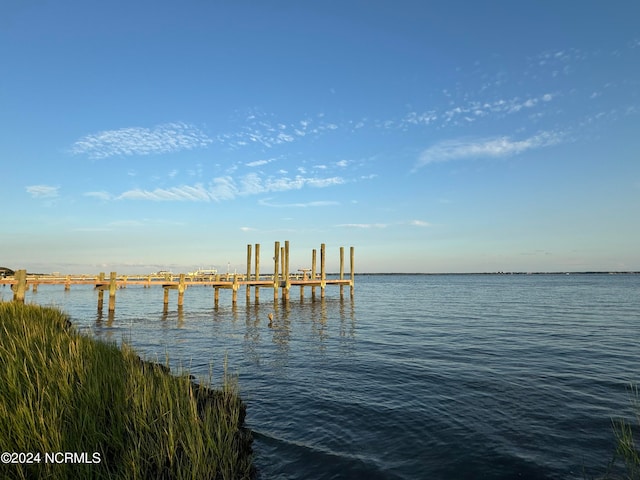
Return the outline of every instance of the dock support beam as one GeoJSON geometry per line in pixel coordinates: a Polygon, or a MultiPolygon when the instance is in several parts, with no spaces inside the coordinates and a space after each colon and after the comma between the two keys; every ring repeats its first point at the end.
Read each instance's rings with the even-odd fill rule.
{"type": "MultiPolygon", "coordinates": [[[[248,243],[247,248],[247,259],[246,278],[247,282],[251,282],[251,275],[252,245],[248,243]]],[[[246,304],[248,305],[250,301],[250,293],[251,288],[249,283],[247,283],[246,288],[246,304]]]]}
{"type": "MultiPolygon", "coordinates": [[[[344,279],[344,247],[340,247],[340,252],[339,279],[342,280],[344,279]]],[[[342,300],[344,296],[344,287],[341,283],[339,287],[340,295],[340,299],[342,300]]]]}
{"type": "MultiPolygon", "coordinates": [[[[256,244],[255,247],[255,277],[256,281],[259,281],[260,277],[260,244],[256,244]]],[[[258,304],[259,302],[259,286],[255,285],[255,303],[258,304]]]]}
{"type": "MultiPolygon", "coordinates": [[[[311,276],[311,280],[314,281],[316,280],[316,274],[317,253],[316,249],[312,249],[312,263],[311,276]]],[[[316,292],[316,288],[317,287],[313,286],[311,288],[311,292],[312,300],[315,300],[316,292]]]]}
{"type": "Polygon", "coordinates": [[[108,306],[109,311],[115,311],[115,301],[117,286],[117,276],[116,272],[110,272],[109,295],[109,308],[108,306]]]}
{"type": "Polygon", "coordinates": [[[320,259],[321,265],[320,264],[321,270],[321,280],[320,284],[321,292],[321,299],[325,298],[326,275],[325,264],[326,257],[325,252],[326,246],[323,242],[321,245],[320,259]]]}
{"type": "Polygon", "coordinates": [[[17,270],[14,275],[16,282],[12,287],[14,293],[13,297],[13,301],[24,303],[25,299],[25,294],[27,287],[26,270],[17,270]]]}
{"type": "Polygon", "coordinates": [[[98,312],[102,312],[103,308],[104,298],[104,290],[101,284],[103,284],[105,279],[105,274],[104,272],[100,272],[96,283],[96,287],[98,290],[98,302],[97,306],[98,312]]]}
{"type": "Polygon", "coordinates": [[[350,248],[350,281],[351,279],[350,288],[350,296],[353,300],[354,294],[355,277],[354,262],[354,248],[352,245],[350,248]]]}
{"type": "Polygon", "coordinates": [[[178,291],[178,307],[182,307],[183,306],[184,298],[184,293],[186,289],[185,280],[185,275],[186,274],[182,273],[179,278],[178,291]]]}
{"type": "Polygon", "coordinates": [[[278,268],[280,255],[280,242],[276,240],[274,247],[274,272],[273,276],[274,302],[278,300],[279,276],[279,272],[278,268]]]}
{"type": "Polygon", "coordinates": [[[289,300],[290,285],[289,252],[289,241],[286,239],[285,243],[283,259],[283,272],[284,280],[283,301],[288,302],[289,300]]]}

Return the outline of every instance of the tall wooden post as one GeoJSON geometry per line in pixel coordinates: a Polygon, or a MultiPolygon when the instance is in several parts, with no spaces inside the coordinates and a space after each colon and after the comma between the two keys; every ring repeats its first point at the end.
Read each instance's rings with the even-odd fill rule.
{"type": "Polygon", "coordinates": [[[183,305],[184,297],[184,293],[186,288],[185,281],[185,274],[181,273],[179,277],[178,292],[178,307],[182,307],[183,305]]]}
{"type": "Polygon", "coordinates": [[[109,296],[109,311],[114,311],[115,309],[115,300],[117,285],[116,281],[117,277],[117,276],[116,272],[110,272],[109,296]]]}
{"type": "Polygon", "coordinates": [[[70,275],[67,275],[65,279],[65,291],[69,291],[71,286],[71,282],[70,275]]]}
{"type": "MultiPolygon", "coordinates": [[[[256,281],[260,281],[260,244],[256,244],[255,247],[255,277],[256,281]]],[[[259,287],[257,284],[255,287],[255,303],[257,304],[259,301],[259,287]]]]}
{"type": "MultiPolygon", "coordinates": [[[[344,279],[344,247],[340,246],[340,252],[339,279],[342,280],[344,279]]],[[[340,293],[340,298],[343,299],[344,293],[343,285],[341,283],[339,287],[340,293]]]]}
{"type": "MultiPolygon", "coordinates": [[[[317,254],[317,250],[313,248],[312,253],[312,261],[311,278],[314,282],[316,279],[316,272],[317,254]]],[[[315,300],[316,291],[316,287],[312,285],[311,290],[312,300],[315,300]]]]}
{"type": "Polygon", "coordinates": [[[163,303],[165,311],[168,307],[169,299],[169,288],[166,286],[164,286],[163,289],[164,290],[163,297],[163,303]]]}
{"type": "MultiPolygon", "coordinates": [[[[216,307],[217,308],[219,304],[219,292],[220,288],[217,286],[215,286],[214,289],[214,307],[216,307]]],[[[216,282],[219,282],[220,280],[220,274],[216,274],[215,277],[216,282]]]]}
{"type": "Polygon", "coordinates": [[[98,303],[97,307],[99,312],[101,312],[103,308],[104,296],[104,285],[103,285],[105,278],[105,273],[101,271],[98,277],[98,286],[97,284],[98,292],[98,303]]]}
{"type": "Polygon", "coordinates": [[[251,277],[252,245],[248,243],[247,248],[247,262],[246,279],[247,283],[246,288],[246,304],[248,305],[250,301],[250,285],[251,277]]]}
{"type": "Polygon", "coordinates": [[[351,279],[350,290],[350,295],[352,299],[354,296],[355,274],[354,265],[354,248],[352,245],[350,248],[350,275],[351,279]]]}
{"type": "Polygon", "coordinates": [[[274,286],[273,284],[274,294],[274,301],[278,300],[279,276],[278,268],[280,255],[280,242],[276,240],[274,248],[274,273],[273,278],[274,286]]]}
{"type": "Polygon", "coordinates": [[[12,287],[13,291],[14,291],[13,300],[20,303],[24,303],[25,299],[25,294],[27,287],[26,270],[17,270],[14,275],[16,282],[12,287]]]}
{"type": "Polygon", "coordinates": [[[320,284],[321,292],[321,299],[325,299],[326,273],[325,269],[326,253],[325,255],[326,246],[323,242],[321,245],[320,259],[321,265],[321,286],[320,284]]]}
{"type": "Polygon", "coordinates": [[[284,280],[285,284],[283,294],[283,300],[288,303],[289,299],[290,286],[289,253],[289,242],[287,239],[285,242],[283,261],[284,262],[283,269],[284,280]]]}

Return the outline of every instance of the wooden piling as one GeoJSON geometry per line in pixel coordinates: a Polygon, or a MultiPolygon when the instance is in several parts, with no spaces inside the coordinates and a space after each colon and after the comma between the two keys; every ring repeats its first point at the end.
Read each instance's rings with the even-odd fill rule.
{"type": "Polygon", "coordinates": [[[326,245],[323,242],[321,245],[320,259],[321,267],[321,280],[320,284],[321,292],[321,299],[325,298],[326,275],[325,266],[326,255],[325,254],[326,245]]]}
{"type": "MultiPolygon", "coordinates": [[[[214,286],[214,306],[217,308],[219,304],[219,292],[220,288],[216,286],[215,288],[214,286]]],[[[220,275],[216,273],[215,278],[216,282],[220,281],[220,275]]]]}
{"type": "MultiPolygon", "coordinates": [[[[339,279],[342,280],[344,279],[344,247],[340,246],[340,256],[339,275],[339,279]]],[[[339,289],[340,295],[340,299],[343,299],[344,295],[344,286],[340,283],[339,289]]]]}
{"type": "Polygon", "coordinates": [[[68,275],[66,276],[65,285],[65,291],[69,291],[71,286],[71,279],[70,275],[68,275]]]}
{"type": "MultiPolygon", "coordinates": [[[[97,307],[99,312],[101,312],[103,308],[104,298],[104,290],[102,286],[102,285],[95,284],[98,289],[98,303],[97,307]]],[[[98,282],[102,284],[103,282],[104,284],[105,277],[105,273],[101,272],[98,277],[98,282]]]]}
{"type": "Polygon", "coordinates": [[[115,311],[115,301],[117,286],[117,276],[116,272],[110,272],[109,295],[109,308],[108,306],[109,311],[115,311]]]}
{"type": "MultiPolygon", "coordinates": [[[[316,279],[316,269],[317,257],[317,253],[316,249],[312,249],[312,261],[311,278],[314,282],[316,279]]],[[[312,285],[311,290],[312,300],[315,300],[316,291],[316,287],[312,285]]]]}
{"type": "Polygon", "coordinates": [[[274,247],[274,266],[273,283],[274,297],[273,295],[274,302],[278,300],[279,276],[278,269],[280,254],[280,242],[276,240],[274,247]]]}
{"type": "Polygon", "coordinates": [[[352,245],[350,248],[350,281],[351,279],[350,286],[350,297],[353,298],[354,296],[355,274],[354,265],[354,248],[352,245]]]}
{"type": "Polygon", "coordinates": [[[165,310],[168,306],[169,300],[169,288],[165,286],[163,289],[164,289],[163,299],[163,303],[165,310]]]}
{"type": "Polygon", "coordinates": [[[286,240],[284,249],[283,262],[284,263],[283,268],[284,282],[283,301],[287,302],[289,299],[290,285],[291,287],[290,280],[289,257],[289,242],[290,241],[286,240]]]}
{"type": "Polygon", "coordinates": [[[178,294],[178,307],[182,307],[183,306],[184,298],[184,293],[186,289],[185,280],[185,274],[183,273],[179,275],[178,294]]]}
{"type": "MultiPolygon", "coordinates": [[[[246,278],[248,282],[251,280],[251,272],[252,250],[252,245],[248,243],[247,248],[247,261],[246,278]]],[[[246,288],[246,304],[248,305],[250,301],[250,291],[251,287],[249,283],[247,283],[246,288]]]]}
{"type": "Polygon", "coordinates": [[[234,273],[234,277],[232,287],[232,304],[235,305],[237,304],[237,294],[239,287],[238,279],[238,275],[234,273]]]}
{"type": "Polygon", "coordinates": [[[25,294],[27,287],[26,270],[19,270],[14,273],[14,277],[17,282],[12,286],[13,292],[14,290],[13,300],[20,303],[24,303],[25,299],[25,294]]]}
{"type": "MultiPolygon", "coordinates": [[[[260,244],[256,244],[255,247],[255,277],[256,281],[260,281],[260,244]]],[[[259,301],[259,287],[257,284],[255,287],[255,303],[257,304],[259,301]]]]}

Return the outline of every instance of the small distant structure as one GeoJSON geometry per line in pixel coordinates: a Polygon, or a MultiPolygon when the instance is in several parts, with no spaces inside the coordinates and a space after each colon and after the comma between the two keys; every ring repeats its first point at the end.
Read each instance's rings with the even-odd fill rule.
{"type": "Polygon", "coordinates": [[[0,267],[0,278],[4,278],[8,277],[13,276],[15,275],[15,271],[7,267],[0,267]]]}

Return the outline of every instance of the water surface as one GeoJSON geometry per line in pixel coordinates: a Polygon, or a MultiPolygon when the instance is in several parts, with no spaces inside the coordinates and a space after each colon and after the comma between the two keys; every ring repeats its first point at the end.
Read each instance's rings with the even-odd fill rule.
{"type": "MultiPolygon", "coordinates": [[[[100,338],[119,341],[125,338],[143,355],[186,368],[198,376],[221,378],[225,355],[231,371],[238,374],[242,396],[248,404],[247,422],[254,433],[256,463],[262,478],[508,479],[588,479],[603,472],[615,449],[611,418],[631,415],[628,384],[638,382],[640,361],[637,340],[640,336],[640,275],[386,275],[356,277],[356,297],[340,299],[337,288],[327,288],[327,299],[312,301],[308,289],[302,301],[294,288],[288,305],[269,301],[270,290],[263,290],[260,305],[245,305],[242,293],[235,308],[223,290],[218,308],[214,308],[212,288],[190,287],[181,311],[174,296],[164,312],[161,288],[129,287],[118,291],[115,315],[96,313],[97,294],[91,287],[75,286],[67,293],[62,286],[40,286],[38,293],[28,293],[27,301],[61,306],[79,327],[100,338]],[[270,328],[268,313],[275,314],[270,328]]],[[[8,287],[0,291],[5,300],[11,297],[8,287]]]]}

